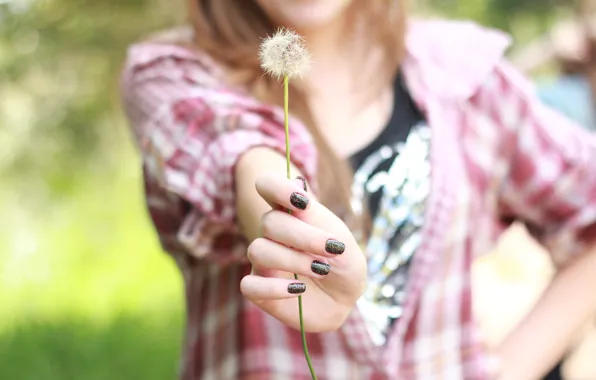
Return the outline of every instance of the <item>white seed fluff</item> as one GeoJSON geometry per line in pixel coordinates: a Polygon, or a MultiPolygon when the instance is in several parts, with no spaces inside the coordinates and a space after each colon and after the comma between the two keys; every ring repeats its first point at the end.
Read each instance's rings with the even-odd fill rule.
{"type": "Polygon", "coordinates": [[[259,55],[261,66],[268,74],[278,78],[286,76],[290,77],[301,77],[307,72],[311,65],[310,55],[301,36],[287,29],[280,29],[274,35],[267,38],[261,43],[259,55]]]}

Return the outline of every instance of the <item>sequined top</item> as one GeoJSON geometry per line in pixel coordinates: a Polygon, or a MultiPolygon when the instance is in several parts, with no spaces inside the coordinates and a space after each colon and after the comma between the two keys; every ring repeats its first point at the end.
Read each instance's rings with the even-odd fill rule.
{"type": "Polygon", "coordinates": [[[392,325],[401,315],[406,293],[406,287],[411,260],[421,241],[421,228],[423,224],[425,207],[430,185],[430,164],[429,157],[430,131],[422,115],[413,102],[399,74],[394,83],[394,101],[392,114],[385,128],[373,142],[353,156],[351,160],[355,170],[352,191],[352,206],[357,213],[362,213],[366,209],[370,214],[372,223],[369,239],[362,243],[368,256],[368,280],[367,289],[358,304],[362,311],[368,332],[375,344],[383,345],[392,325]]]}

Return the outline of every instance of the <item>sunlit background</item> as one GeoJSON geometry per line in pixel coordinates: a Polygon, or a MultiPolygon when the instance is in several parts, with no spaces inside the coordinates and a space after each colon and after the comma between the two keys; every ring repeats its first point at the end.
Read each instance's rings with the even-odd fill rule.
{"type": "MultiPolygon", "coordinates": [[[[132,144],[119,104],[117,82],[126,46],[145,35],[184,22],[183,0],[0,0],[0,380],[40,380],[171,379],[175,377],[183,322],[182,285],[173,262],[161,251],[146,214],[142,196],[138,158],[132,144]]],[[[543,33],[555,20],[570,14],[567,2],[554,3],[543,0],[438,0],[424,2],[413,0],[420,12],[470,18],[511,31],[522,45],[543,33]]],[[[549,75],[555,72],[547,68],[540,74],[549,75]]]]}

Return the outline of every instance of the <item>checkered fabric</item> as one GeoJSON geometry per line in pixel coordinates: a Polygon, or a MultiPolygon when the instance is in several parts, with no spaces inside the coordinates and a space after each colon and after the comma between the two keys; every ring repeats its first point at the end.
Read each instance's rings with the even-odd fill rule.
{"type": "MultiPolygon", "coordinates": [[[[383,347],[376,347],[371,341],[357,306],[339,331],[308,335],[309,348],[319,380],[444,379],[488,379],[490,359],[478,338],[472,313],[470,267],[474,258],[488,251],[504,227],[503,218],[518,218],[528,222],[539,239],[552,251],[555,262],[561,265],[577,254],[596,232],[596,138],[539,103],[528,83],[502,58],[510,40],[505,35],[464,22],[429,21],[412,23],[407,36],[408,55],[402,67],[407,86],[431,127],[431,188],[422,243],[413,260],[404,311],[383,347]]],[[[301,345],[299,334],[244,300],[239,291],[239,281],[249,270],[245,256],[246,244],[235,222],[233,170],[239,156],[255,146],[266,146],[284,153],[283,112],[277,107],[263,104],[242,91],[225,86],[220,69],[205,54],[167,43],[147,42],[131,46],[122,79],[123,103],[142,156],[148,209],[164,249],[177,261],[186,283],[187,323],[180,377],[185,380],[239,379],[272,380],[310,380],[301,345]]],[[[315,179],[316,151],[305,127],[297,120],[291,120],[293,160],[312,183],[315,179]]]]}

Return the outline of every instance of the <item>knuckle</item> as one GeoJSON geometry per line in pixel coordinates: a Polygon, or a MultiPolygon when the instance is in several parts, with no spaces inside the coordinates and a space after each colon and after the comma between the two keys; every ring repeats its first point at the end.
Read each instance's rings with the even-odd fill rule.
{"type": "Polygon", "coordinates": [[[259,191],[260,191],[267,188],[270,183],[275,180],[276,176],[272,173],[267,172],[265,173],[259,174],[255,179],[255,186],[258,192],[259,191]]]}
{"type": "Polygon", "coordinates": [[[248,260],[252,263],[254,263],[257,261],[260,254],[263,250],[264,244],[265,246],[265,239],[261,238],[257,238],[248,246],[247,251],[247,256],[248,260]]]}
{"type": "Polygon", "coordinates": [[[306,245],[305,249],[306,248],[307,252],[315,254],[321,253],[324,249],[324,243],[322,244],[321,245],[320,240],[322,239],[316,238],[313,236],[307,236],[309,237],[305,237],[306,245]]]}
{"type": "Polygon", "coordinates": [[[277,217],[275,211],[269,211],[262,216],[261,221],[261,235],[264,236],[271,236],[274,232],[277,221],[276,222],[277,217]]]}
{"type": "Polygon", "coordinates": [[[240,289],[242,293],[246,295],[248,289],[249,283],[248,285],[249,279],[249,278],[250,277],[246,276],[242,278],[240,282],[240,289]]]}
{"type": "Polygon", "coordinates": [[[240,283],[240,291],[247,299],[255,301],[254,293],[253,295],[254,291],[252,288],[251,283],[251,278],[248,276],[244,276],[246,277],[243,277],[240,283]]]}
{"type": "Polygon", "coordinates": [[[255,178],[255,186],[256,190],[260,192],[265,186],[267,182],[267,178],[265,175],[261,174],[255,178]]]}

